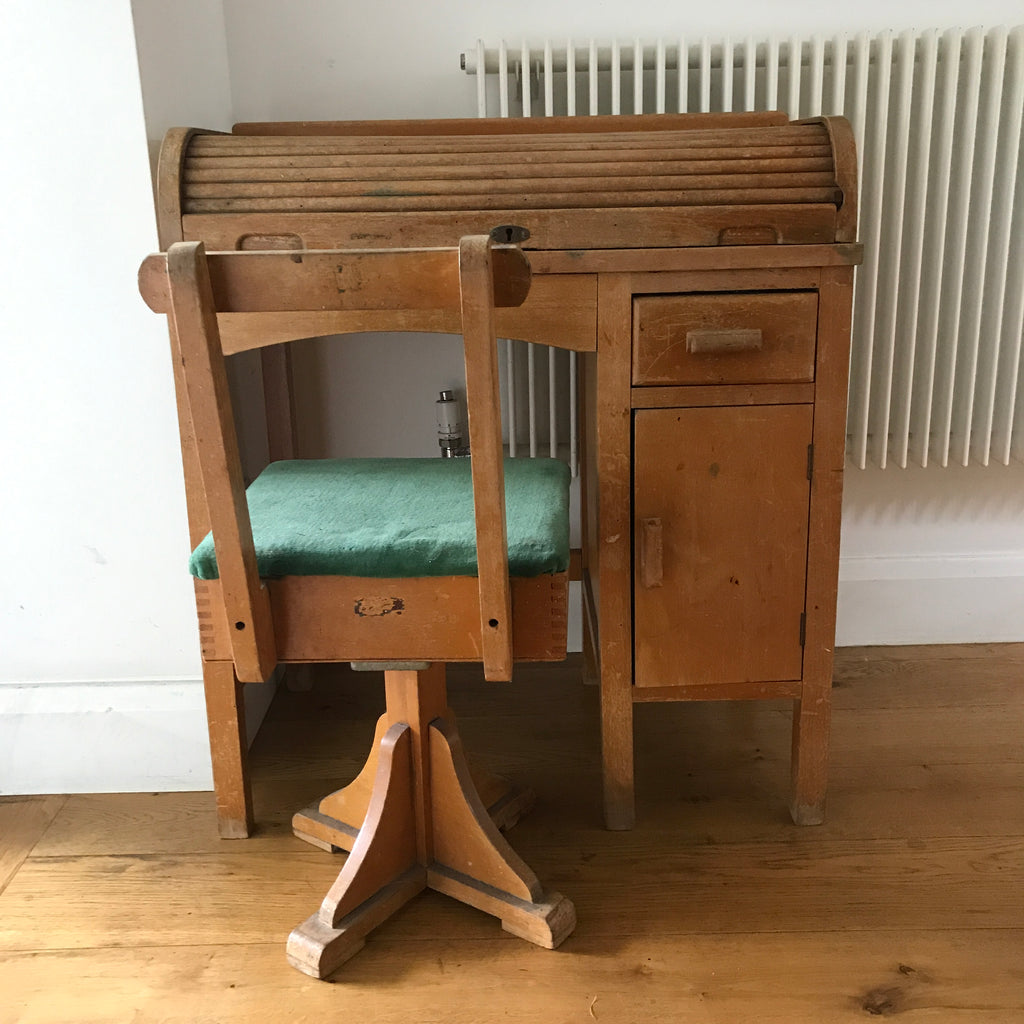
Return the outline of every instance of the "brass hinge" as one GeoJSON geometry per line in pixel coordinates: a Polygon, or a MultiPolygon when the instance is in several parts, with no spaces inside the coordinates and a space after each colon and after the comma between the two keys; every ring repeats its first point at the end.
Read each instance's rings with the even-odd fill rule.
{"type": "Polygon", "coordinates": [[[807,479],[812,481],[814,464],[814,445],[812,443],[807,446],[807,479]]]}
{"type": "Polygon", "coordinates": [[[800,617],[799,638],[800,647],[805,647],[806,635],[806,612],[802,612],[800,617]]]}

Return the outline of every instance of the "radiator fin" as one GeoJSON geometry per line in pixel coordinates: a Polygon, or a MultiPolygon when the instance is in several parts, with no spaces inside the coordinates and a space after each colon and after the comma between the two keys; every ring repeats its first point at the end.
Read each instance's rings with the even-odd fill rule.
{"type": "MultiPolygon", "coordinates": [[[[1024,26],[826,35],[756,39],[664,38],[651,42],[549,40],[544,44],[488,47],[481,42],[463,57],[467,72],[476,74],[480,115],[530,116],[784,109],[793,119],[841,113],[850,119],[858,142],[861,200],[860,237],[867,251],[857,275],[848,424],[848,455],[855,466],[1024,461],[1024,364],[1024,182],[1019,172],[1024,112],[1024,26]]],[[[545,410],[535,400],[512,395],[512,431],[520,430],[534,453],[543,434],[554,451],[555,390],[566,391],[558,356],[550,357],[545,410]]],[[[530,373],[509,374],[519,386],[525,377],[537,384],[536,355],[509,348],[509,366],[530,363],[530,373]]],[[[575,424],[575,408],[561,420],[575,424]]]]}

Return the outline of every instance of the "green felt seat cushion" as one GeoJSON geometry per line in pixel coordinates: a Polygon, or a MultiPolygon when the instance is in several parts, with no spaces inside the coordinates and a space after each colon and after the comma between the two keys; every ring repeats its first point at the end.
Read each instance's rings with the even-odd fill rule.
{"type": "MultiPolygon", "coordinates": [[[[246,490],[260,576],[266,578],[294,575],[340,575],[384,578],[478,574],[470,459],[344,459],[283,461],[270,464],[246,490]]],[[[551,459],[505,459],[505,480],[509,567],[511,576],[533,576],[567,570],[569,561],[568,512],[569,469],[564,463],[551,459]]],[[[212,536],[208,534],[191,555],[190,572],[201,579],[216,579],[218,572],[212,536]]]]}

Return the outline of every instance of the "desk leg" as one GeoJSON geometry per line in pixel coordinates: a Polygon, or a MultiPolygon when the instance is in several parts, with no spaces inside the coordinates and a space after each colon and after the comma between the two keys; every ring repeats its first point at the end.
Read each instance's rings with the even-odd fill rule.
{"type": "Polygon", "coordinates": [[[603,673],[598,652],[599,643],[594,624],[589,588],[584,584],[583,642],[584,664],[584,682],[598,684],[600,689],[602,757],[605,826],[611,830],[627,830],[633,827],[635,816],[634,806],[633,731],[632,691],[628,680],[613,679],[613,672],[603,673]]]}
{"type": "Polygon", "coordinates": [[[633,657],[632,616],[632,478],[631,349],[633,280],[629,274],[605,274],[598,277],[598,358],[596,364],[596,461],[598,506],[600,521],[596,543],[597,557],[591,561],[591,569],[599,574],[597,627],[600,662],[605,823],[610,830],[632,829],[635,817],[634,802],[632,669],[633,657]]]}
{"type": "Polygon", "coordinates": [[[831,708],[829,688],[805,683],[803,698],[794,702],[794,713],[791,764],[792,782],[792,799],[790,810],[794,823],[801,825],[818,825],[824,822],[828,771],[831,708]]]}
{"type": "Polygon", "coordinates": [[[249,837],[253,824],[252,798],[247,763],[247,742],[243,693],[243,684],[236,679],[232,661],[208,661],[203,663],[204,684],[219,832],[222,838],[236,839],[249,837]]]}
{"type": "Polygon", "coordinates": [[[601,726],[605,824],[608,830],[630,830],[635,821],[633,727],[633,711],[631,690],[628,684],[622,686],[622,680],[608,679],[608,673],[602,673],[601,690],[602,721],[601,726]]]}
{"type": "Polygon", "coordinates": [[[847,382],[852,303],[853,267],[835,267],[822,270],[819,298],[818,359],[815,388],[814,459],[809,511],[811,525],[808,550],[806,604],[807,611],[802,692],[795,709],[792,762],[792,817],[799,824],[820,824],[824,819],[828,766],[833,658],[835,635],[847,400],[847,382]]]}

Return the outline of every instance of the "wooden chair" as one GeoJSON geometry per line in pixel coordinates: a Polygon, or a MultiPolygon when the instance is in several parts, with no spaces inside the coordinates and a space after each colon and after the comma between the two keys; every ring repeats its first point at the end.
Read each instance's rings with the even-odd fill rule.
{"type": "MultiPolygon", "coordinates": [[[[571,901],[547,892],[503,838],[474,785],[445,695],[445,661],[482,661],[487,680],[509,680],[514,660],[561,660],[565,652],[568,545],[567,468],[550,460],[503,460],[493,314],[495,306],[519,306],[529,292],[530,266],[520,251],[474,235],[454,249],[210,253],[200,243],[183,242],[145,260],[139,287],[152,310],[168,314],[179,397],[179,412],[191,522],[208,523],[213,532],[193,551],[211,738],[231,737],[228,761],[242,763],[244,735],[238,701],[242,682],[266,681],[279,663],[348,661],[384,669],[386,706],[368,764],[353,783],[295,817],[296,834],[326,848],[352,850],[320,909],[290,934],[289,962],[308,974],[323,978],[361,948],[365,935],[425,887],[435,888],[500,918],[505,929],[543,946],[556,947],[576,925],[571,901]],[[471,459],[290,461],[273,463],[245,491],[225,371],[225,355],[303,336],[303,311],[337,310],[337,330],[460,328],[464,336],[471,459]]],[[[252,818],[247,783],[242,768],[240,785],[217,787],[223,834],[246,835],[252,818]]]]}

